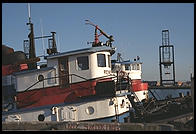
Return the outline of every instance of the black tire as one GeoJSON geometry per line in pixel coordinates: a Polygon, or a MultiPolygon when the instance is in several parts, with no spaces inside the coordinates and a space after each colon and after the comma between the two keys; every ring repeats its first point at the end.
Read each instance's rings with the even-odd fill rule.
{"type": "Polygon", "coordinates": [[[17,51],[11,54],[10,55],[11,58],[10,61],[12,64],[15,64],[19,62],[27,59],[25,53],[21,51],[17,51]]]}
{"type": "Polygon", "coordinates": [[[10,57],[11,59],[10,54],[14,53],[14,49],[6,46],[4,45],[2,45],[2,64],[5,65],[10,64],[10,59],[9,61],[10,57]]]}

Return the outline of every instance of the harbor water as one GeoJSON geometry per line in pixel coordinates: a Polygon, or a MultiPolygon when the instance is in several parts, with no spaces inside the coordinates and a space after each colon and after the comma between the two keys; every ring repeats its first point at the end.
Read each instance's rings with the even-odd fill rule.
{"type": "MultiPolygon", "coordinates": [[[[191,96],[191,89],[148,89],[151,90],[155,97],[159,100],[163,100],[167,98],[168,97],[174,98],[179,97],[179,93],[181,93],[185,96],[187,96],[187,94],[188,92],[191,96]]],[[[149,91],[149,97],[152,97],[152,95],[149,91]]]]}

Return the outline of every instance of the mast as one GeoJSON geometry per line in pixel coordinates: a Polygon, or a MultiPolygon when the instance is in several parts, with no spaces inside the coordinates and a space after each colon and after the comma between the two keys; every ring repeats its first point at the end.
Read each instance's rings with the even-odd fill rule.
{"type": "MultiPolygon", "coordinates": [[[[42,47],[44,51],[43,52],[44,57],[45,55],[45,47],[43,37],[42,39],[42,47]]],[[[42,21],[40,17],[40,19],[41,31],[41,36],[43,36],[43,30],[42,21]]]]}
{"type": "MultiPolygon", "coordinates": [[[[30,21],[26,24],[30,26],[30,32],[28,36],[29,40],[29,59],[31,59],[36,58],[35,47],[34,36],[33,23],[31,23],[30,9],[30,5],[28,2],[28,13],[29,17],[28,15],[29,20],[30,21]]],[[[30,63],[28,65],[30,70],[31,69],[36,69],[37,67],[37,63],[35,62],[30,63]]]]}

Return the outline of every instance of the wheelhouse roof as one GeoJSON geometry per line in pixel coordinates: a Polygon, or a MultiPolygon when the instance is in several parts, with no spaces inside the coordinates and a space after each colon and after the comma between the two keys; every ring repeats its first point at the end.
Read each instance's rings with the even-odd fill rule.
{"type": "Polygon", "coordinates": [[[61,53],[53,54],[55,55],[50,55],[45,58],[50,59],[66,56],[77,55],[77,54],[90,53],[105,51],[111,52],[115,50],[115,48],[113,48],[105,46],[100,46],[98,47],[93,47],[81,49],[70,51],[65,52],[61,53]]]}
{"type": "Polygon", "coordinates": [[[54,67],[45,67],[43,68],[30,70],[26,70],[18,72],[13,73],[13,75],[18,75],[16,76],[30,73],[38,72],[39,70],[39,72],[44,71],[55,69],[54,67]]]}
{"type": "Polygon", "coordinates": [[[142,64],[142,62],[140,61],[132,61],[129,60],[120,62],[116,61],[111,64],[113,64],[118,63],[123,65],[126,64],[142,64]]]}

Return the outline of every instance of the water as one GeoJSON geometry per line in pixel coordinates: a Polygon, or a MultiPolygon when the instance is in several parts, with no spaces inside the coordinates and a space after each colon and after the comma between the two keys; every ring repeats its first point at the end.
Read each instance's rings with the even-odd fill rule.
{"type": "MultiPolygon", "coordinates": [[[[191,96],[191,89],[149,89],[154,93],[155,96],[158,100],[162,100],[166,98],[167,96],[171,96],[173,98],[179,97],[179,93],[183,93],[185,97],[186,96],[188,91],[191,96]]],[[[152,95],[149,91],[149,97],[152,97],[152,95]]]]}

